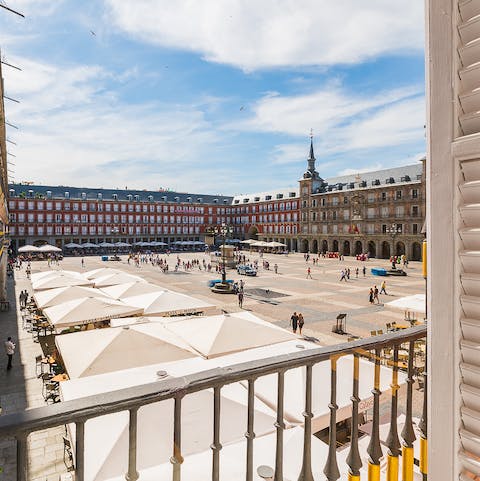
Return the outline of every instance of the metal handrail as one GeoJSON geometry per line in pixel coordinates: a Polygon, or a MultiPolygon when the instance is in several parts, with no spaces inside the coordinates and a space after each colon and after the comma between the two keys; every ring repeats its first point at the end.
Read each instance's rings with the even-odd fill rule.
{"type": "Polygon", "coordinates": [[[385,347],[414,341],[426,337],[426,325],[421,325],[399,331],[369,338],[360,339],[356,341],[270,357],[206,371],[185,376],[162,380],[157,383],[151,383],[78,399],[7,415],[0,417],[0,437],[26,435],[32,432],[57,426],[68,423],[82,423],[89,419],[135,408],[157,402],[244,380],[254,379],[267,375],[328,360],[334,357],[375,350],[377,352],[385,347]]]}

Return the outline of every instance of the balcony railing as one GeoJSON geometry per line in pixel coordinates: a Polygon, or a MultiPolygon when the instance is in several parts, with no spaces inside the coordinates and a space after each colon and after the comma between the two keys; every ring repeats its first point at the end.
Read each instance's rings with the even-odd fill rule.
{"type": "MultiPolygon", "coordinates": [[[[245,427],[246,453],[244,461],[247,481],[253,481],[255,438],[254,425],[255,383],[258,378],[273,374],[277,376],[276,431],[275,461],[272,473],[273,481],[283,481],[283,457],[285,372],[295,368],[305,368],[304,435],[302,465],[298,480],[313,481],[312,466],[312,369],[318,362],[330,362],[330,380],[325,379],[325,386],[330,385],[330,426],[328,436],[328,455],[325,460],[324,473],[328,481],[335,481],[340,477],[337,459],[337,362],[342,356],[353,355],[351,383],[351,401],[352,423],[349,454],[346,460],[350,480],[359,481],[362,464],[359,448],[359,409],[360,357],[368,357],[374,365],[374,375],[372,380],[373,412],[370,442],[368,446],[368,481],[380,481],[380,464],[383,453],[380,438],[380,379],[382,352],[386,349],[391,350],[392,356],[388,363],[392,368],[390,403],[390,429],[387,441],[387,481],[398,480],[400,461],[403,481],[413,479],[415,462],[413,448],[415,436],[412,420],[415,342],[426,337],[426,326],[422,325],[390,333],[332,346],[310,349],[197,373],[178,378],[168,378],[163,381],[69,401],[0,417],[0,438],[11,436],[17,440],[17,481],[29,480],[27,438],[30,433],[70,423],[75,423],[75,481],[85,481],[85,422],[93,418],[123,411],[129,411],[129,439],[127,480],[141,479],[137,470],[137,437],[143,434],[137,431],[137,414],[140,407],[168,399],[174,399],[172,458],[172,481],[180,481],[183,460],[182,451],[182,399],[190,394],[213,388],[212,465],[212,481],[220,481],[221,448],[220,428],[221,394],[222,387],[235,382],[246,381],[248,388],[247,422],[245,427]],[[405,422],[400,441],[397,428],[399,371],[402,367],[407,371],[405,422]],[[406,343],[408,347],[408,359],[404,365],[400,363],[399,349],[406,343]]],[[[427,476],[426,387],[424,388],[423,413],[419,427],[421,431],[419,468],[425,480],[427,476]]],[[[423,375],[426,382],[426,371],[423,375]]]]}

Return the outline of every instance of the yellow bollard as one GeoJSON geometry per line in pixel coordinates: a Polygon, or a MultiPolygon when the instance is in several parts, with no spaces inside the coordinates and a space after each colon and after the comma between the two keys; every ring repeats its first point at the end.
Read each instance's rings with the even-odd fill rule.
{"type": "Polygon", "coordinates": [[[348,475],[348,481],[360,481],[360,475],[354,475],[350,473],[348,475]]]}
{"type": "Polygon", "coordinates": [[[402,446],[402,456],[403,460],[402,467],[402,481],[413,481],[414,479],[413,475],[414,459],[414,453],[413,448],[402,446]]]}
{"type": "Polygon", "coordinates": [[[387,481],[398,481],[399,465],[399,461],[398,456],[393,456],[389,454],[387,456],[387,481]]]}
{"type": "Polygon", "coordinates": [[[369,462],[368,465],[368,481],[380,481],[380,465],[378,464],[373,464],[369,462]]]}
{"type": "Polygon", "coordinates": [[[423,475],[427,475],[428,473],[428,443],[426,438],[420,437],[420,471],[423,475]]]}

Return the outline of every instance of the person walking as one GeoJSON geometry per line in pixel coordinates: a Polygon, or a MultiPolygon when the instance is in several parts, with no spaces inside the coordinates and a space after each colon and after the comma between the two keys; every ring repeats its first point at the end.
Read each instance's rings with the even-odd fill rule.
{"type": "Polygon", "coordinates": [[[362,271],[363,273],[363,277],[366,277],[366,268],[364,264],[362,271]]]}
{"type": "Polygon", "coordinates": [[[382,281],[381,286],[380,294],[383,294],[388,295],[386,291],[386,281],[384,281],[386,280],[382,281]]]}
{"type": "Polygon", "coordinates": [[[11,337],[8,337],[7,341],[5,343],[5,349],[8,361],[7,364],[7,370],[13,369],[12,368],[12,364],[13,356],[15,349],[16,346],[13,342],[11,337]]]}
{"type": "Polygon", "coordinates": [[[21,309],[22,309],[26,306],[25,305],[24,291],[21,291],[19,295],[19,304],[21,309]]]}
{"type": "Polygon", "coordinates": [[[300,312],[298,315],[298,322],[299,334],[302,335],[302,331],[304,324],[304,319],[302,314],[300,312]]]}
{"type": "Polygon", "coordinates": [[[341,272],[340,282],[343,281],[347,282],[346,273],[343,269],[341,272]]]}
{"type": "Polygon", "coordinates": [[[357,267],[355,271],[356,276],[357,280],[359,276],[359,268],[357,267]]]}
{"type": "Polygon", "coordinates": [[[311,270],[309,266],[307,269],[307,274],[306,278],[308,279],[308,278],[312,279],[311,272],[311,270]]]}
{"type": "Polygon", "coordinates": [[[85,262],[83,256],[81,260],[81,264],[82,270],[85,266],[85,262]]]}
{"type": "Polygon", "coordinates": [[[244,294],[242,290],[241,289],[238,293],[238,303],[240,308],[243,308],[243,304],[244,294]]]}
{"type": "Polygon", "coordinates": [[[369,303],[372,304],[374,303],[374,293],[373,288],[370,288],[369,297],[369,303]]]}
{"type": "Polygon", "coordinates": [[[350,275],[351,273],[350,268],[347,268],[346,271],[346,277],[349,281],[350,279],[350,275]]]}
{"type": "Polygon", "coordinates": [[[278,266],[275,262],[274,266],[274,270],[275,274],[278,274],[278,266]]]}
{"type": "Polygon", "coordinates": [[[296,333],[298,325],[298,317],[296,312],[295,311],[291,317],[291,325],[293,333],[296,333]]]}
{"type": "Polygon", "coordinates": [[[379,291],[376,285],[374,287],[374,300],[378,301],[377,302],[378,305],[379,303],[379,299],[378,294],[379,296],[379,291]]]}

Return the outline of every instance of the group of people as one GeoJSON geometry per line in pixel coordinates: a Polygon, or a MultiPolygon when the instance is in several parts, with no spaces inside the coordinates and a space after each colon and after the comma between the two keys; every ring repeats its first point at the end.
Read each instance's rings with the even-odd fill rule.
{"type": "MultiPolygon", "coordinates": [[[[347,269],[342,269],[340,276],[340,281],[344,281],[347,282],[347,280],[350,280],[351,274],[351,269],[349,268],[345,268],[347,269]]],[[[360,270],[357,266],[355,269],[355,276],[358,280],[359,276],[360,270]]],[[[362,270],[363,277],[366,277],[366,267],[364,266],[363,265],[362,270]]]]}
{"type": "Polygon", "coordinates": [[[29,295],[27,291],[28,290],[24,290],[20,292],[19,297],[19,304],[21,309],[25,309],[29,299],[29,295]]]}
{"type": "Polygon", "coordinates": [[[294,334],[296,334],[298,329],[300,335],[302,335],[302,331],[304,324],[304,319],[302,314],[300,313],[294,312],[291,317],[290,320],[290,325],[294,334]]]}
{"type": "Polygon", "coordinates": [[[379,294],[383,294],[388,295],[386,291],[386,282],[385,280],[381,282],[381,287],[380,292],[376,284],[374,287],[370,288],[369,295],[369,300],[370,304],[380,303],[379,298],[379,294]]]}

